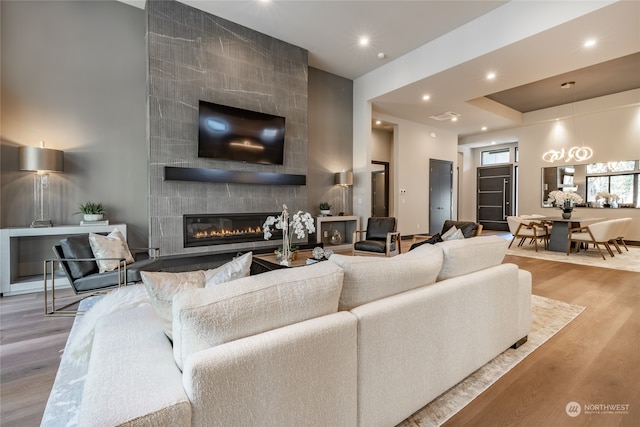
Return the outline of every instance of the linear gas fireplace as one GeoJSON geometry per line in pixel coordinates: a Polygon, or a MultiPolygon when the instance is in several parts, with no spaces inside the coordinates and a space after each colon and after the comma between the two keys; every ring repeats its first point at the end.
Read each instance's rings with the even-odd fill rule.
{"type": "MultiPolygon", "coordinates": [[[[183,216],[183,222],[184,248],[191,247],[260,241],[264,241],[263,224],[268,216],[277,216],[278,213],[244,213],[242,214],[189,214],[183,216]]],[[[282,233],[278,229],[269,240],[276,240],[282,238],[282,233]]]]}

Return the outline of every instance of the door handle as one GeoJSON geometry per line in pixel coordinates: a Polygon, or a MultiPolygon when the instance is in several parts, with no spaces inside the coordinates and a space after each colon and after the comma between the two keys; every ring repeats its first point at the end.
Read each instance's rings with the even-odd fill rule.
{"type": "Polygon", "coordinates": [[[507,188],[507,180],[505,177],[503,180],[503,201],[502,205],[503,215],[503,220],[506,220],[506,206],[507,202],[506,198],[507,188]]]}

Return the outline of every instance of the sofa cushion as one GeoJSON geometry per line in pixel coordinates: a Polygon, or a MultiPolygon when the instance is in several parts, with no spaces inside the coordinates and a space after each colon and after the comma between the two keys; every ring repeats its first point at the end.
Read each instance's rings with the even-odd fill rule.
{"type": "Polygon", "coordinates": [[[500,264],[504,258],[509,241],[497,236],[481,236],[472,239],[454,240],[436,243],[436,246],[442,250],[443,254],[443,264],[437,279],[439,281],[467,274],[500,264]]]}
{"type": "Polygon", "coordinates": [[[94,233],[89,233],[89,241],[94,257],[98,259],[96,262],[100,273],[114,270],[118,268],[119,260],[123,258],[127,264],[133,263],[134,259],[122,234],[116,227],[109,235],[105,236],[94,233]],[[105,258],[113,258],[111,259],[103,259],[105,258]]]}
{"type": "Polygon", "coordinates": [[[244,278],[206,289],[194,289],[182,292],[175,296],[173,303],[173,324],[174,356],[177,364],[181,368],[189,355],[214,346],[337,311],[343,276],[343,271],[333,263],[323,262],[307,266],[278,270],[244,278]]]}
{"type": "MultiPolygon", "coordinates": [[[[89,238],[88,234],[83,234],[81,235],[75,235],[64,238],[59,241],[65,258],[76,259],[86,259],[95,258],[89,242],[89,238]]],[[[96,261],[69,261],[67,264],[72,278],[76,279],[99,272],[96,261]]]]}
{"type": "Polygon", "coordinates": [[[331,261],[344,269],[344,279],[339,307],[340,310],[349,310],[362,304],[422,286],[434,283],[442,264],[442,251],[431,245],[423,245],[412,251],[389,258],[358,256],[350,256],[335,254],[330,257],[331,261]]]}

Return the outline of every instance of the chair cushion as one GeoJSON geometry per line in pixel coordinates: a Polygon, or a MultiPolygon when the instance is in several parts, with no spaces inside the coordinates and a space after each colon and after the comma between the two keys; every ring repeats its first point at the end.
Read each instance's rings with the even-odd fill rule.
{"type": "Polygon", "coordinates": [[[474,222],[464,221],[445,220],[445,222],[442,229],[441,234],[443,234],[453,226],[455,226],[462,231],[465,238],[470,238],[475,236],[477,227],[478,224],[474,222]]]}
{"type": "Polygon", "coordinates": [[[366,240],[385,240],[388,232],[394,232],[396,229],[396,217],[370,217],[368,221],[366,236],[366,240]]]}
{"type": "Polygon", "coordinates": [[[386,241],[374,240],[365,240],[354,243],[354,248],[355,250],[371,252],[378,253],[385,253],[386,241]]]}
{"type": "MultiPolygon", "coordinates": [[[[72,282],[72,286],[77,294],[112,287],[118,285],[118,270],[108,271],[109,272],[100,273],[96,272],[92,274],[76,279],[72,282]]],[[[139,282],[141,279],[140,271],[157,271],[162,265],[161,259],[148,259],[135,262],[127,266],[127,283],[135,282],[139,282]]]]}
{"type": "MultiPolygon", "coordinates": [[[[60,240],[60,244],[64,257],[64,258],[79,259],[89,259],[94,257],[89,241],[88,234],[83,234],[81,235],[73,235],[60,240]]],[[[68,261],[67,264],[70,273],[73,279],[81,278],[98,272],[98,264],[94,261],[68,261]]]]}
{"type": "Polygon", "coordinates": [[[176,362],[181,369],[188,356],[204,349],[295,323],[336,312],[342,286],[343,270],[331,262],[322,262],[307,266],[279,270],[243,278],[206,289],[193,289],[182,292],[175,296],[173,302],[173,329],[174,355],[176,362]]]}

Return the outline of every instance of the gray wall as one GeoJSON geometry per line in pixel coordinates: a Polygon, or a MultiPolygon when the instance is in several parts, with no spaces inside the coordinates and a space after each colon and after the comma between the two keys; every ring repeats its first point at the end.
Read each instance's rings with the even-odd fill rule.
{"type": "Polygon", "coordinates": [[[147,154],[145,134],[145,34],[144,11],[116,1],[82,2],[52,1],[2,1],[1,34],[2,51],[1,124],[0,223],[1,227],[28,226],[31,221],[33,185],[32,172],[17,171],[18,146],[35,146],[43,139],[47,147],[63,150],[65,154],[65,172],[52,177],[52,219],[55,224],[78,224],[81,217],[74,214],[79,204],[88,200],[103,202],[112,223],[127,222],[130,244],[137,246],[146,246],[148,233],[147,180],[147,154]]]}
{"type": "MultiPolygon", "coordinates": [[[[145,11],[114,1],[86,2],[48,1],[15,2],[2,0],[1,4],[2,90],[0,172],[0,227],[28,226],[32,218],[32,173],[17,170],[18,145],[35,145],[43,139],[49,147],[65,151],[65,173],[52,176],[52,218],[55,224],[78,224],[81,218],[74,214],[79,204],[87,200],[100,201],[106,204],[111,222],[126,222],[129,226],[129,240],[133,246],[147,246],[149,242],[149,148],[146,135],[147,110],[146,97],[146,26],[145,11]]],[[[295,135],[287,128],[290,137],[302,142],[308,133],[307,161],[303,149],[280,170],[293,173],[307,173],[307,187],[260,187],[259,193],[270,205],[254,207],[246,198],[210,197],[211,213],[230,208],[277,210],[282,202],[294,196],[296,207],[317,214],[317,203],[326,200],[338,207],[341,200],[339,189],[333,185],[333,172],[352,168],[351,138],[352,81],[309,67],[307,80],[295,94],[297,103],[303,91],[308,90],[308,115],[308,130],[295,135]]],[[[184,194],[201,194],[197,183],[194,187],[184,186],[184,194]]],[[[176,204],[176,208],[192,211],[189,205],[176,204]]],[[[237,53],[245,51],[240,43],[233,46],[237,53]]],[[[254,76],[246,78],[246,85],[253,87],[254,76]]],[[[202,159],[206,167],[214,167],[212,161],[202,159]]],[[[299,64],[298,70],[306,69],[306,59],[299,64]]],[[[167,66],[158,72],[168,72],[174,68],[167,66]]],[[[50,256],[47,243],[43,256],[50,256]]],[[[256,32],[244,29],[253,38],[256,32]]],[[[224,196],[228,196],[227,186],[223,186],[224,196]]],[[[234,186],[230,184],[231,194],[236,194],[234,186]]],[[[281,42],[270,39],[278,47],[281,42]]],[[[179,148],[176,157],[183,155],[179,148]]]]}
{"type": "MultiPolygon", "coordinates": [[[[307,181],[308,185],[309,199],[308,211],[313,215],[319,214],[318,203],[326,201],[332,205],[332,213],[336,214],[341,211],[342,195],[340,187],[334,185],[334,174],[343,170],[350,171],[352,167],[352,118],[353,81],[313,68],[309,68],[309,172],[307,181]]],[[[352,211],[350,197],[347,202],[349,206],[347,210],[352,211]]]]}

